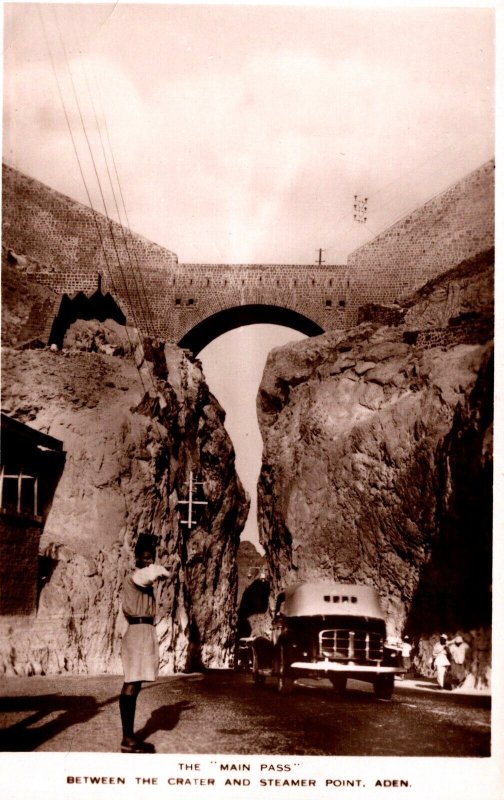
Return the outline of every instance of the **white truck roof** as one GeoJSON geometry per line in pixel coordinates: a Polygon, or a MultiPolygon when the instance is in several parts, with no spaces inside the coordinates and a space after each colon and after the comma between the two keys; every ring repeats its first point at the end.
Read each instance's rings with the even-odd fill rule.
{"type": "Polygon", "coordinates": [[[339,615],[362,617],[363,616],[384,619],[384,615],[381,605],[379,594],[375,588],[361,585],[332,582],[305,582],[289,586],[279,595],[279,599],[284,595],[279,609],[285,616],[294,617],[300,616],[339,615]]]}

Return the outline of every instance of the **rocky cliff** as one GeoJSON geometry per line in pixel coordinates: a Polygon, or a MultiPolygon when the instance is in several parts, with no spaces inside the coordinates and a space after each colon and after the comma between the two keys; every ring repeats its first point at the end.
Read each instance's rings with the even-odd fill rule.
{"type": "MultiPolygon", "coordinates": [[[[132,550],[139,530],[159,536],[158,560],[167,567],[172,578],[160,587],[158,632],[162,673],[230,665],[234,650],[237,581],[236,554],[249,503],[235,470],[233,448],[223,425],[225,414],[206,386],[200,363],[175,346],[141,346],[134,330],[111,323],[78,322],[68,331],[63,349],[3,349],[3,412],[63,441],[67,461],[48,513],[40,543],[41,586],[36,617],[14,617],[2,619],[0,671],[22,674],[38,672],[120,673],[120,641],[125,622],[119,609],[122,578],[133,565],[132,550]],[[189,512],[179,501],[187,498],[190,470],[203,484],[200,498],[205,500],[194,527],[181,525],[189,512]]],[[[6,303],[7,327],[16,342],[16,314],[10,314],[6,303]]]]}
{"type": "Polygon", "coordinates": [[[473,645],[473,673],[476,684],[488,681],[491,565],[493,371],[492,342],[493,260],[485,253],[430,284],[400,308],[390,309],[394,324],[370,320],[346,332],[333,332],[272,351],[267,361],[258,398],[258,413],[264,442],[263,465],[258,486],[260,539],[266,553],[274,591],[295,580],[328,578],[348,582],[360,582],[376,586],[384,601],[390,634],[412,633],[417,643],[417,664],[426,669],[433,637],[443,630],[449,634],[462,631],[473,645]]]}

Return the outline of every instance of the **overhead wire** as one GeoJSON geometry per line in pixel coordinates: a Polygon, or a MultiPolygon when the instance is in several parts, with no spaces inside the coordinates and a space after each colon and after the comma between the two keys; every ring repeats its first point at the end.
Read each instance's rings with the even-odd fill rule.
{"type": "MultiPolygon", "coordinates": [[[[146,294],[143,300],[139,290],[135,272],[129,251],[115,191],[103,142],[102,134],[85,66],[81,64],[95,120],[103,157],[116,210],[119,220],[119,227],[121,231],[131,269],[137,297],[140,309],[145,323],[150,313],[151,320],[152,316],[146,294]],[[144,307],[144,301],[148,310],[146,315],[144,307]]],[[[101,195],[106,217],[108,221],[110,233],[124,285],[136,327],[140,330],[135,311],[135,307],[132,301],[118,250],[112,222],[109,215],[95,161],[85,127],[81,110],[64,43],[61,36],[61,31],[58,25],[59,33],[67,64],[67,68],[70,76],[77,106],[79,110],[80,118],[92,161],[101,195]]],[[[155,337],[155,331],[153,325],[150,332],[155,337]]]]}
{"type": "MultiPolygon", "coordinates": [[[[110,138],[106,116],[102,108],[102,114],[108,143],[118,187],[126,221],[126,230],[125,245],[128,250],[126,241],[129,234],[131,241],[131,245],[138,271],[141,287],[146,300],[146,306],[150,321],[154,337],[158,337],[158,332],[151,308],[147,298],[147,293],[143,276],[143,272],[138,257],[135,239],[132,230],[124,198],[115,157],[110,138]]],[[[101,95],[99,95],[101,104],[101,95]]]]}
{"type": "MultiPolygon", "coordinates": [[[[77,163],[100,242],[112,289],[117,297],[119,295],[107,254],[107,250],[101,229],[97,219],[97,212],[94,206],[82,165],[68,113],[67,108],[50,45],[46,27],[40,7],[37,6],[45,41],[58,92],[77,163]]],[[[79,104],[71,71],[69,68],[67,52],[62,39],[56,15],[55,19],[74,93],[74,98],[79,111],[79,115],[99,186],[101,196],[104,201],[103,194],[92,151],[79,104]]],[[[138,327],[119,256],[115,247],[119,266],[135,325],[138,327]]],[[[141,372],[135,360],[135,364],[144,394],[149,394],[144,382],[141,372]]],[[[127,326],[125,326],[126,334],[132,353],[133,351],[133,344],[127,326]]],[[[154,390],[157,392],[153,377],[148,366],[149,373],[154,390]]],[[[159,436],[160,432],[155,418],[154,420],[159,436]]]]}
{"type": "MultiPolygon", "coordinates": [[[[139,332],[141,330],[135,310],[135,306],[130,295],[128,284],[117,245],[116,238],[114,234],[113,225],[109,215],[100,177],[97,168],[96,163],[84,120],[81,107],[70,67],[68,56],[65,44],[63,40],[60,27],[58,23],[56,11],[53,10],[62,47],[65,57],[66,64],[71,83],[75,101],[77,107],[82,128],[89,152],[96,178],[105,213],[105,217],[108,223],[109,231],[126,294],[135,326],[139,332]]],[[[157,390],[153,374],[147,359],[145,360],[146,366],[151,384],[156,394],[157,390]]],[[[104,156],[111,187],[112,193],[115,199],[114,189],[106,160],[104,156]]],[[[146,392],[141,373],[139,368],[135,361],[144,392],[146,392]]],[[[126,334],[132,350],[133,346],[126,325],[126,334]]],[[[99,137],[103,147],[98,121],[97,122],[99,137]]],[[[159,428],[156,420],[154,420],[159,434],[161,436],[159,428]]],[[[91,97],[92,106],[94,110],[94,105],[91,97]]]]}
{"type": "MultiPolygon", "coordinates": [[[[159,332],[150,304],[148,300],[148,296],[143,276],[143,271],[137,253],[137,244],[130,221],[125,200],[116,160],[115,157],[104,107],[100,84],[97,78],[96,72],[93,68],[94,82],[97,94],[105,130],[106,137],[121,201],[123,211],[126,222],[126,226],[123,225],[116,198],[115,192],[113,191],[117,214],[123,231],[125,247],[131,264],[131,256],[127,241],[128,235],[131,241],[131,248],[137,267],[139,280],[145,303],[145,308],[150,321],[152,336],[157,339],[159,338],[159,332]]],[[[86,71],[84,70],[89,93],[94,107],[91,90],[89,88],[86,71]]],[[[95,112],[101,142],[101,129],[95,112]]],[[[74,35],[78,43],[79,38],[75,33],[75,26],[74,28],[74,35]]],[[[109,179],[112,187],[112,180],[109,172],[109,179]]],[[[107,164],[106,156],[104,152],[104,158],[107,164]]]]}
{"type": "MultiPolygon", "coordinates": [[[[138,272],[141,280],[143,294],[142,296],[128,245],[125,228],[123,224],[107,156],[104,145],[101,127],[98,117],[85,64],[81,60],[81,66],[93,113],[99,138],[102,153],[113,198],[125,249],[127,254],[139,307],[145,324],[148,329],[148,333],[153,339],[157,337],[153,317],[147,297],[141,269],[138,259],[136,259],[138,272]]],[[[108,136],[109,149],[115,169],[116,179],[127,221],[129,225],[126,207],[109,136],[108,136]]],[[[82,55],[77,34],[73,24],[74,37],[77,44],[77,50],[82,55]]],[[[102,117],[106,120],[102,107],[102,117]]],[[[95,85],[98,85],[95,74],[95,85]]],[[[72,23],[74,18],[71,14],[72,23]]]]}
{"type": "Polygon", "coordinates": [[[134,307],[129,290],[128,283],[122,265],[113,228],[112,221],[110,218],[99,174],[83,116],[81,106],[76,89],[75,84],[70,66],[66,48],[57,18],[57,13],[53,7],[52,7],[55,18],[61,45],[64,53],[66,65],[70,79],[74,98],[78,112],[82,130],[87,146],[91,160],[104,210],[104,215],[107,223],[117,262],[135,326],[139,328],[134,307]]]}
{"type": "Polygon", "coordinates": [[[111,285],[116,295],[118,294],[111,269],[108,260],[107,254],[101,229],[98,223],[94,206],[85,176],[69,117],[61,86],[49,41],[45,24],[40,6],[38,4],[37,9],[39,14],[52,69],[55,79],[62,107],[77,163],[90,208],[92,213],[92,217],[97,231],[104,257],[111,285]]]}
{"type": "Polygon", "coordinates": [[[119,224],[125,249],[127,254],[128,260],[131,270],[136,296],[138,301],[139,309],[142,315],[145,324],[148,329],[148,333],[154,338],[155,334],[152,323],[152,318],[146,310],[144,304],[148,301],[142,297],[137,280],[135,270],[129,249],[127,240],[121,218],[120,210],[118,204],[116,195],[113,184],[108,162],[103,143],[103,138],[92,98],[91,101],[97,125],[98,133],[104,159],[117,214],[119,219],[119,224]]]}

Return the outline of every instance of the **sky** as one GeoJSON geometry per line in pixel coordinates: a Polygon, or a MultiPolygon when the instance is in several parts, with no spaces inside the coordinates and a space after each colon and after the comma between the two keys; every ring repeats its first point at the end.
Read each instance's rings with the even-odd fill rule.
{"type": "MultiPolygon", "coordinates": [[[[493,93],[494,89],[493,10],[473,8],[361,9],[249,6],[130,5],[119,3],[54,5],[5,4],[3,154],[6,162],[83,202],[87,201],[61,102],[60,90],[93,201],[103,211],[80,120],[81,115],[102,177],[105,173],[98,130],[108,130],[132,229],[177,253],[180,262],[220,262],[313,263],[322,247],[326,263],[345,263],[350,251],[407,212],[493,156],[493,93]],[[354,194],[368,197],[367,223],[353,221],[354,194]],[[71,82],[75,85],[80,111],[76,106],[71,82]]],[[[110,193],[105,192],[111,217],[115,209],[110,193]]]]}
{"type": "MultiPolygon", "coordinates": [[[[7,163],[81,202],[117,218],[114,196],[108,182],[107,164],[117,196],[121,188],[131,229],[177,253],[180,262],[314,264],[322,247],[324,263],[343,264],[354,249],[494,156],[494,11],[490,8],[340,8],[336,7],[137,4],[4,5],[4,79],[3,156],[7,163]],[[361,224],[353,219],[354,196],[367,197],[367,221],[361,224]],[[100,186],[88,150],[92,149],[100,186]]],[[[255,395],[268,349],[300,335],[277,326],[250,326],[225,335],[200,354],[209,385],[228,413],[227,426],[236,446],[238,470],[253,497],[261,447],[255,420],[255,395]]],[[[257,537],[252,518],[246,536],[257,537]]]]}

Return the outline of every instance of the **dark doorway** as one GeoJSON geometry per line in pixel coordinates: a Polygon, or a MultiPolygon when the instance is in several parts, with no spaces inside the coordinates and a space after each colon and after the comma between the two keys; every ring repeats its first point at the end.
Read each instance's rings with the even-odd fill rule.
{"type": "Polygon", "coordinates": [[[72,299],[67,294],[63,295],[58,313],[53,323],[49,340],[49,344],[55,344],[61,349],[66,332],[77,319],[89,320],[95,319],[102,323],[107,319],[111,319],[122,325],[126,325],[126,317],[109,292],[104,295],[99,287],[89,298],[82,292],[77,293],[72,299]]]}

